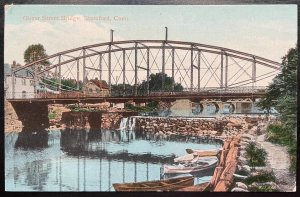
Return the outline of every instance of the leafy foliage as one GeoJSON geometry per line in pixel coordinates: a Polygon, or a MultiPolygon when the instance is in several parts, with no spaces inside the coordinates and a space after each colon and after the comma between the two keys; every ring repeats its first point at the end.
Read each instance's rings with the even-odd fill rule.
{"type": "MultiPolygon", "coordinates": [[[[173,80],[172,77],[168,77],[167,74],[157,73],[155,74],[151,74],[149,77],[149,91],[152,92],[158,92],[162,90],[162,86],[163,76],[165,81],[164,86],[164,90],[169,92],[171,91],[178,92],[183,91],[183,87],[182,85],[178,83],[174,83],[174,91],[172,85],[173,80]]],[[[117,85],[112,85],[112,96],[114,96],[133,95],[135,91],[135,87],[129,84],[125,84],[125,90],[123,84],[119,84],[117,85]]],[[[138,95],[146,95],[147,93],[147,81],[143,81],[142,83],[137,86],[137,91],[138,95]]]]}
{"type": "MultiPolygon", "coordinates": [[[[25,50],[24,55],[24,62],[27,64],[36,61],[45,57],[47,57],[46,51],[43,45],[41,44],[32,44],[25,50]]],[[[38,71],[42,71],[45,67],[49,66],[50,64],[48,60],[43,60],[45,61],[42,61],[38,64],[36,66],[38,71]]]]}
{"type": "Polygon", "coordinates": [[[275,181],[275,177],[273,173],[265,172],[264,173],[260,173],[260,174],[248,177],[244,180],[244,184],[245,183],[248,185],[252,184],[254,182],[262,183],[267,182],[273,182],[275,181]]]}
{"type": "Polygon", "coordinates": [[[48,114],[48,118],[51,119],[56,119],[58,116],[57,112],[55,110],[53,111],[52,112],[48,114]]]}
{"type": "Polygon", "coordinates": [[[296,163],[297,129],[297,116],[296,118],[297,110],[297,78],[298,56],[298,46],[289,50],[287,54],[282,58],[282,66],[281,71],[274,79],[272,84],[268,88],[266,96],[257,105],[262,109],[270,110],[270,107],[274,106],[276,110],[281,114],[280,118],[282,122],[281,126],[276,125],[269,127],[268,132],[268,140],[273,142],[287,146],[289,150],[291,161],[291,172],[295,172],[296,168],[296,163]]]}
{"type": "Polygon", "coordinates": [[[133,95],[134,93],[134,86],[133,86],[129,84],[125,84],[125,90],[123,84],[119,84],[117,85],[112,85],[111,88],[112,88],[111,95],[114,96],[120,96],[133,95]]]}
{"type": "Polygon", "coordinates": [[[297,110],[296,106],[297,86],[297,70],[298,60],[297,47],[289,50],[287,54],[283,57],[282,64],[282,69],[280,73],[273,79],[273,83],[268,86],[267,93],[265,97],[257,105],[262,109],[270,110],[270,107],[274,106],[279,113],[281,114],[281,118],[285,126],[295,130],[296,126],[296,114],[297,110]]]}
{"type": "Polygon", "coordinates": [[[290,171],[295,174],[296,170],[297,150],[297,139],[295,138],[294,131],[292,130],[287,129],[284,125],[272,124],[274,125],[269,125],[267,129],[267,140],[271,142],[283,145],[288,147],[288,151],[290,155],[291,162],[290,171]]]}
{"type": "Polygon", "coordinates": [[[280,190],[272,188],[272,186],[268,185],[264,185],[260,186],[253,188],[250,189],[250,192],[281,192],[280,190]]]}
{"type": "Polygon", "coordinates": [[[257,148],[255,144],[256,143],[251,142],[246,148],[246,150],[247,156],[249,160],[248,162],[251,167],[260,166],[266,166],[265,159],[267,155],[267,154],[264,149],[257,148]]]}
{"type": "MultiPolygon", "coordinates": [[[[62,87],[63,89],[68,90],[76,90],[77,88],[77,84],[76,80],[72,79],[62,79],[61,81],[62,87]]],[[[58,89],[59,80],[55,78],[52,78],[48,79],[42,78],[42,82],[45,84],[47,84],[47,86],[49,89],[56,90],[58,89]]],[[[79,90],[82,90],[82,83],[83,82],[79,81],[79,90]]]]}
{"type": "MultiPolygon", "coordinates": [[[[159,73],[155,73],[157,74],[151,74],[149,77],[149,90],[152,91],[161,91],[162,89],[162,85],[163,79],[164,77],[164,90],[167,91],[173,91],[173,89],[172,85],[173,81],[172,77],[168,77],[167,74],[159,73]]],[[[174,90],[175,92],[179,92],[183,90],[183,86],[182,85],[178,83],[174,83],[174,90]]],[[[141,89],[146,89],[147,82],[145,81],[138,87],[141,89]]]]}
{"type": "Polygon", "coordinates": [[[144,106],[133,106],[133,105],[129,103],[125,103],[125,108],[131,110],[132,110],[143,113],[147,113],[152,112],[157,110],[158,103],[157,101],[154,101],[147,103],[146,106],[142,107],[144,106]]]}

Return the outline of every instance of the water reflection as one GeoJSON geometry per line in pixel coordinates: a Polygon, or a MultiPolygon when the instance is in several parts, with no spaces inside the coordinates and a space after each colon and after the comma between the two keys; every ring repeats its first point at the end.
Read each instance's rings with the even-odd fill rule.
{"type": "Polygon", "coordinates": [[[28,186],[32,186],[32,188],[33,190],[42,191],[44,190],[43,187],[47,181],[49,172],[50,172],[51,168],[51,164],[50,162],[38,161],[34,161],[32,162],[26,163],[25,168],[26,170],[27,168],[27,172],[25,181],[28,186]]]}
{"type": "MultiPolygon", "coordinates": [[[[173,163],[175,156],[174,154],[165,155],[159,154],[151,154],[150,150],[147,152],[138,153],[136,152],[129,152],[126,148],[130,141],[139,140],[135,138],[135,132],[131,131],[130,132],[122,131],[99,130],[95,129],[91,130],[82,130],[66,129],[61,132],[61,149],[69,155],[72,156],[79,156],[97,158],[101,157],[103,159],[112,160],[116,160],[129,162],[160,163],[164,164],[167,163],[173,163]]],[[[156,142],[156,146],[162,146],[162,143],[156,142]]],[[[145,136],[141,136],[140,135],[141,139],[145,139],[145,136]]]]}
{"type": "MultiPolygon", "coordinates": [[[[154,135],[147,133],[128,131],[115,131],[95,129],[66,129],[61,131],[43,131],[36,133],[29,132],[13,133],[5,137],[5,189],[8,191],[107,191],[113,191],[112,185],[113,183],[155,180],[162,178],[160,175],[160,169],[163,164],[173,164],[173,159],[177,156],[185,154],[185,148],[200,149],[213,149],[221,146],[215,142],[208,144],[202,144],[196,139],[181,137],[177,142],[175,138],[171,138],[163,140],[157,140],[154,135]]],[[[207,174],[211,176],[212,172],[207,174]]]]}
{"type": "Polygon", "coordinates": [[[47,148],[48,146],[48,132],[45,130],[44,130],[37,132],[29,132],[25,129],[23,128],[22,132],[19,133],[17,140],[15,143],[15,148],[28,149],[33,149],[47,148]]]}

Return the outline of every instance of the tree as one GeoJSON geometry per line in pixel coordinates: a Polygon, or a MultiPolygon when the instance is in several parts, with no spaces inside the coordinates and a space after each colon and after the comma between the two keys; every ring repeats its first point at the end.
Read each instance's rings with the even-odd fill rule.
{"type": "Polygon", "coordinates": [[[263,109],[270,109],[270,106],[274,106],[276,110],[280,113],[280,118],[283,125],[269,125],[267,130],[268,132],[267,139],[272,142],[281,144],[287,146],[290,157],[291,162],[290,169],[292,173],[296,173],[297,149],[297,108],[297,77],[298,55],[298,45],[294,48],[290,49],[286,55],[282,59],[282,65],[281,72],[274,78],[273,83],[269,85],[266,96],[259,102],[259,106],[263,109]]]}
{"type": "Polygon", "coordinates": [[[267,93],[265,97],[261,99],[258,105],[261,109],[265,109],[269,111],[272,106],[281,114],[281,119],[286,129],[296,131],[296,117],[297,109],[296,105],[297,89],[297,72],[298,58],[297,47],[296,47],[289,50],[287,54],[282,58],[282,65],[281,72],[274,78],[273,83],[268,86],[267,93]]]}
{"type": "Polygon", "coordinates": [[[112,92],[111,93],[112,96],[118,96],[133,95],[134,93],[134,86],[133,86],[129,84],[125,84],[125,91],[124,88],[123,84],[116,84],[118,85],[112,84],[111,87],[112,92]]]}
{"type": "MultiPolygon", "coordinates": [[[[46,57],[47,57],[46,51],[43,45],[41,44],[32,44],[25,50],[24,55],[24,61],[27,65],[28,64],[30,63],[46,57]]],[[[48,60],[43,60],[45,61],[42,61],[35,66],[37,66],[37,70],[38,72],[42,71],[45,67],[49,66],[50,64],[48,60]]]]}
{"type": "MultiPolygon", "coordinates": [[[[62,79],[61,81],[61,85],[62,89],[68,90],[72,91],[77,90],[77,84],[76,80],[72,79],[62,79]]],[[[51,78],[47,79],[48,78],[42,78],[42,83],[46,85],[47,88],[54,90],[58,90],[59,80],[55,78],[51,78]]],[[[79,81],[79,90],[83,90],[82,89],[83,86],[82,81],[79,81]]]]}
{"type": "MultiPolygon", "coordinates": [[[[164,78],[164,91],[172,91],[179,92],[183,90],[183,86],[181,84],[177,83],[174,84],[174,91],[172,85],[173,80],[172,77],[168,77],[167,74],[159,73],[155,73],[157,74],[151,74],[149,77],[149,88],[150,92],[153,91],[160,91],[162,90],[162,86],[163,76],[164,78]]],[[[138,86],[139,91],[144,92],[146,91],[147,83],[147,81],[143,81],[141,85],[138,86]]]]}

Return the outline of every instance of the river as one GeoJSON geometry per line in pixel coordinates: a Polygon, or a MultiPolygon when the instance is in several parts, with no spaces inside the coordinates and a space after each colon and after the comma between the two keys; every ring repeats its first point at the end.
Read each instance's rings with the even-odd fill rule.
{"type": "MultiPolygon", "coordinates": [[[[162,178],[161,173],[161,168],[164,164],[169,165],[173,164],[173,158],[186,154],[185,148],[200,149],[215,149],[221,147],[221,144],[214,141],[204,142],[200,139],[181,136],[177,136],[171,139],[158,140],[153,137],[134,130],[134,119],[124,118],[121,122],[120,127],[117,131],[109,130],[79,129],[71,129],[44,131],[34,133],[30,132],[10,133],[5,133],[5,191],[114,191],[113,183],[133,182],[151,180],[158,180],[162,178]]],[[[195,176],[195,184],[206,182],[211,178],[213,171],[195,176]]]]}

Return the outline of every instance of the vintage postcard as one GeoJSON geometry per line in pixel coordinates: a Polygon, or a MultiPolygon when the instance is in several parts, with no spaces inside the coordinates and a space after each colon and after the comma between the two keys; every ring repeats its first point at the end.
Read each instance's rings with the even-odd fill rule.
{"type": "Polygon", "coordinates": [[[296,158],[297,143],[296,126],[297,44],[297,5],[273,5],[87,5],[5,5],[4,48],[5,148],[5,191],[96,191],[103,192],[134,191],[261,192],[296,192],[296,158]]]}

